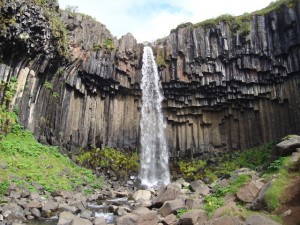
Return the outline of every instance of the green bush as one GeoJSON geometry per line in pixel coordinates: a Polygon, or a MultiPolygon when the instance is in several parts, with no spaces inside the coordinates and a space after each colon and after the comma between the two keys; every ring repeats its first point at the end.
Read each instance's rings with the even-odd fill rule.
{"type": "Polygon", "coordinates": [[[224,205],[224,201],[223,198],[218,197],[211,195],[209,195],[204,197],[204,203],[205,203],[203,207],[203,208],[207,213],[210,217],[216,209],[222,207],[224,205]]]}
{"type": "Polygon", "coordinates": [[[129,174],[134,174],[138,173],[140,167],[139,162],[139,156],[136,152],[128,153],[123,150],[117,150],[112,148],[106,147],[101,150],[95,147],[91,150],[82,152],[81,154],[76,157],[76,161],[81,165],[91,168],[101,167],[102,171],[112,170],[118,177],[123,178],[127,178],[129,174]]]}

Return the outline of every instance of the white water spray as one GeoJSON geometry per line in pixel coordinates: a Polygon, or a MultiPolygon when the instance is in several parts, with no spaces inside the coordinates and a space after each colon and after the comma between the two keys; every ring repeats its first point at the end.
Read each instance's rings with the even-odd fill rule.
{"type": "Polygon", "coordinates": [[[159,78],[157,70],[157,66],[155,62],[152,50],[149,46],[144,46],[142,74],[143,74],[141,86],[142,92],[142,100],[143,102],[141,112],[141,120],[140,124],[141,130],[141,168],[140,177],[144,185],[151,187],[162,184],[167,184],[170,182],[170,178],[168,162],[168,152],[165,134],[165,126],[161,109],[161,103],[163,99],[163,96],[159,88],[159,78]]]}

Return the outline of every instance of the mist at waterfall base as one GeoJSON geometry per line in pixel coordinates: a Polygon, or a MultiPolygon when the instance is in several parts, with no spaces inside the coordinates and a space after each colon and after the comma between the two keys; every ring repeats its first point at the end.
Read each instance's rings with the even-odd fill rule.
{"type": "Polygon", "coordinates": [[[143,54],[142,79],[141,85],[142,93],[142,97],[141,120],[140,124],[141,132],[141,165],[140,178],[143,185],[150,187],[159,186],[163,184],[165,185],[170,182],[170,177],[168,161],[168,151],[165,133],[165,124],[163,118],[161,103],[163,99],[163,96],[160,90],[159,83],[159,76],[151,47],[145,45],[143,54]]]}

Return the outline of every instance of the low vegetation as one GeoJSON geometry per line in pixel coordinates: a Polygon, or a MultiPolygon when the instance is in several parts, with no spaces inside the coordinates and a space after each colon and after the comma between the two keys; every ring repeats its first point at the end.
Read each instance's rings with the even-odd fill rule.
{"type": "Polygon", "coordinates": [[[102,171],[111,171],[116,174],[116,177],[126,179],[131,174],[137,174],[140,168],[139,161],[139,156],[137,152],[133,152],[129,153],[122,150],[117,150],[112,148],[106,147],[103,149],[93,147],[92,150],[84,151],[79,155],[76,158],[77,163],[86,167],[96,169],[94,168],[100,167],[102,171]]]}
{"type": "Polygon", "coordinates": [[[225,154],[221,156],[215,158],[213,163],[209,163],[208,159],[203,159],[187,160],[183,160],[179,162],[179,170],[180,172],[186,180],[196,180],[201,179],[206,181],[211,182],[221,177],[229,177],[233,171],[242,167],[246,167],[252,169],[258,170],[263,167],[263,165],[271,163],[273,160],[274,154],[272,154],[275,144],[274,142],[270,142],[270,143],[257,147],[250,149],[225,154]]]}

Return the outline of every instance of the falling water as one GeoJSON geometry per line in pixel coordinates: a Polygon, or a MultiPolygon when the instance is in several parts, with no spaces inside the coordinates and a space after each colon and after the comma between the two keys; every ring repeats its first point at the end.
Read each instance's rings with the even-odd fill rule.
{"type": "Polygon", "coordinates": [[[142,99],[143,103],[141,111],[141,120],[140,124],[141,130],[141,168],[140,177],[144,185],[151,187],[162,184],[168,184],[170,179],[168,164],[168,152],[165,134],[165,125],[163,120],[163,116],[161,108],[161,103],[163,99],[163,96],[159,88],[159,78],[157,70],[157,66],[155,62],[152,50],[149,46],[144,46],[142,74],[143,74],[141,86],[142,90],[142,99]]]}

